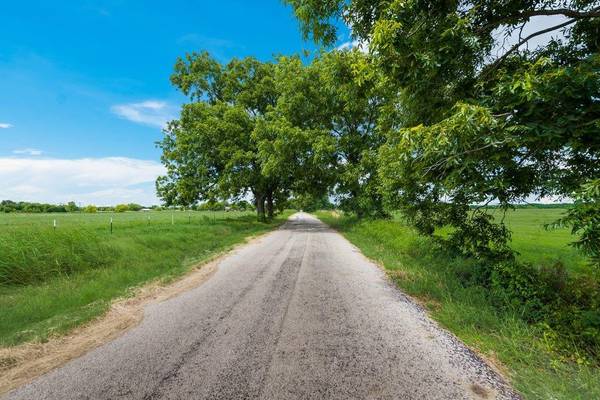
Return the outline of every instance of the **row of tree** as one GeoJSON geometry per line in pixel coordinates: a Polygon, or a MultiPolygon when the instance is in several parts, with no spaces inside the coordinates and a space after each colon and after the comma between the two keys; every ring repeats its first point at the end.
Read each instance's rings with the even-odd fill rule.
{"type": "Polygon", "coordinates": [[[342,209],[364,216],[381,216],[399,208],[421,233],[431,235],[440,227],[453,226],[448,243],[464,254],[487,258],[510,258],[508,229],[490,216],[485,205],[493,203],[506,210],[533,197],[555,196],[576,201],[566,217],[556,223],[570,226],[580,239],[575,243],[600,264],[600,6],[598,1],[493,1],[285,0],[294,8],[305,36],[329,46],[336,42],[340,18],[350,27],[361,49],[323,52],[308,64],[298,57],[280,57],[269,63],[247,58],[222,65],[205,53],[188,54],[177,62],[171,80],[191,101],[183,107],[180,118],[170,123],[161,146],[167,174],[157,181],[158,192],[167,204],[192,205],[201,200],[240,198],[252,193],[259,218],[269,217],[291,197],[335,195],[342,209]],[[522,32],[532,17],[559,16],[565,21],[524,36],[522,32]],[[534,48],[526,46],[540,35],[560,31],[562,36],[534,48]]]}
{"type": "Polygon", "coordinates": [[[373,76],[366,76],[360,69],[369,67],[369,56],[358,51],[326,52],[306,66],[299,57],[280,57],[274,62],[261,62],[251,57],[221,65],[206,52],[190,54],[177,62],[172,81],[192,102],[183,106],[179,120],[171,122],[160,145],[163,151],[162,160],[169,172],[157,181],[158,193],[167,204],[189,206],[203,200],[242,198],[252,194],[259,219],[272,217],[276,209],[284,207],[290,198],[319,201],[331,191],[338,197],[341,207],[365,215],[384,214],[381,195],[378,191],[376,154],[384,139],[376,125],[384,106],[385,86],[373,76]]]}
{"type": "Polygon", "coordinates": [[[100,211],[104,212],[113,211],[121,212],[126,211],[139,211],[143,209],[143,206],[135,203],[121,204],[114,207],[110,206],[102,206],[88,205],[80,208],[76,203],[72,201],[65,204],[53,204],[30,202],[17,202],[9,200],[2,200],[0,203],[0,212],[9,213],[56,213],[79,212],[94,213],[100,211]]]}
{"type": "Polygon", "coordinates": [[[9,200],[2,200],[0,203],[0,212],[9,213],[15,212],[32,213],[46,213],[69,212],[79,211],[80,209],[75,202],[70,202],[66,204],[52,204],[32,202],[17,202],[9,200]]]}

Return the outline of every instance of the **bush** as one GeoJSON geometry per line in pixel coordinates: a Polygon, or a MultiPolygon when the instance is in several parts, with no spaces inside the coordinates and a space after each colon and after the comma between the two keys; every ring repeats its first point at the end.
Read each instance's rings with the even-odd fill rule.
{"type": "Polygon", "coordinates": [[[144,208],[140,205],[135,203],[131,203],[127,205],[128,210],[131,211],[139,211],[144,208]]]}
{"type": "Polygon", "coordinates": [[[589,351],[597,355],[600,348],[600,284],[593,276],[573,277],[566,272],[562,264],[558,263],[552,267],[536,268],[530,265],[513,262],[497,263],[491,267],[490,284],[492,300],[498,308],[508,310],[519,315],[528,322],[547,326],[569,341],[585,347],[589,351]]]}
{"type": "Polygon", "coordinates": [[[96,206],[92,205],[88,205],[82,210],[86,213],[97,213],[98,210],[96,206]]]}
{"type": "Polygon", "coordinates": [[[114,211],[120,213],[128,211],[129,209],[128,205],[124,204],[120,204],[115,207],[114,211]]]}

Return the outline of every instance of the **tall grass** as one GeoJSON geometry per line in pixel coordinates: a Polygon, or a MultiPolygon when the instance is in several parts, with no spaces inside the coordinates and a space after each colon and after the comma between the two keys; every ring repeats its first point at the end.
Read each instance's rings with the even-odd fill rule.
{"type": "Polygon", "coordinates": [[[85,271],[89,269],[105,267],[112,264],[119,255],[118,249],[102,241],[96,232],[84,229],[73,229],[50,232],[29,228],[31,229],[16,230],[0,236],[0,285],[23,285],[41,283],[55,277],[68,276],[85,271]]]}
{"type": "MultiPolygon", "coordinates": [[[[482,286],[465,284],[462,276],[469,273],[475,265],[472,260],[458,258],[446,253],[430,240],[421,236],[397,219],[392,221],[372,220],[359,220],[348,217],[337,217],[325,211],[317,215],[327,223],[341,232],[367,256],[384,266],[393,280],[407,293],[420,301],[429,310],[430,315],[472,347],[491,360],[498,360],[507,370],[507,374],[515,387],[528,399],[554,399],[567,400],[600,398],[600,371],[596,360],[590,360],[585,353],[579,353],[576,346],[567,346],[569,350],[565,352],[564,344],[545,327],[530,324],[523,320],[518,310],[500,310],[493,304],[488,289],[482,286]]],[[[523,209],[506,216],[514,229],[513,244],[520,252],[519,258],[540,266],[551,265],[560,260],[568,271],[586,273],[580,263],[584,258],[567,245],[572,239],[566,231],[544,231],[543,223],[550,222],[555,215],[544,211],[561,212],[552,210],[537,210],[523,209]]]]}
{"type": "Polygon", "coordinates": [[[51,226],[55,215],[0,215],[0,346],[13,345],[27,341],[44,341],[49,335],[62,333],[97,316],[106,310],[114,298],[127,295],[132,288],[156,279],[169,280],[188,271],[192,265],[243,241],[246,237],[268,231],[284,220],[286,213],[271,224],[258,223],[252,213],[227,213],[212,214],[207,212],[185,213],[156,212],[152,213],[129,213],[112,215],[114,233],[110,234],[110,215],[97,214],[93,215],[78,214],[60,215],[56,231],[51,226]]]}

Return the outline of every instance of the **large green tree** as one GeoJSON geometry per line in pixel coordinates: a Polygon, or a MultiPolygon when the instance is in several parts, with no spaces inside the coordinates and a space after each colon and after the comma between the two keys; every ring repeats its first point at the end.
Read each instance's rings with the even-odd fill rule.
{"type": "Polygon", "coordinates": [[[583,236],[577,243],[598,260],[598,232],[600,208],[596,197],[600,166],[600,1],[434,1],[412,0],[352,0],[348,1],[288,0],[302,23],[304,34],[331,44],[336,38],[336,20],[344,20],[358,39],[368,44],[378,68],[402,98],[398,121],[403,129],[388,129],[387,141],[380,151],[380,170],[384,193],[392,206],[401,208],[422,232],[431,233],[439,226],[454,225],[451,242],[466,253],[484,256],[507,255],[506,243],[509,232],[502,224],[495,224],[483,207],[473,211],[468,205],[498,202],[503,207],[535,197],[553,196],[578,199],[573,212],[563,221],[583,236]],[[549,21],[548,16],[562,19],[526,34],[521,33],[532,28],[531,19],[537,17],[537,22],[549,21]],[[551,32],[562,33],[561,38],[534,45],[536,39],[551,32]]]}
{"type": "Polygon", "coordinates": [[[159,145],[163,151],[162,160],[167,169],[167,174],[157,180],[158,194],[168,204],[191,205],[201,200],[234,199],[253,194],[259,219],[264,219],[267,214],[272,216],[275,196],[285,189],[277,175],[264,175],[262,159],[259,155],[259,144],[253,133],[259,120],[276,104],[277,96],[274,80],[274,65],[251,58],[240,60],[235,59],[223,66],[204,52],[190,54],[177,61],[171,82],[192,100],[183,106],[180,118],[170,123],[159,145]]]}
{"type": "Polygon", "coordinates": [[[276,82],[279,94],[277,105],[265,120],[262,129],[271,136],[269,141],[263,141],[262,153],[269,161],[267,165],[271,171],[284,171],[295,178],[294,192],[299,195],[308,193],[321,197],[323,188],[327,188],[338,199],[340,208],[364,216],[385,214],[381,195],[378,189],[380,185],[377,171],[376,152],[385,139],[377,125],[388,90],[379,76],[371,71],[371,57],[355,49],[350,51],[323,52],[306,66],[298,57],[281,57],[277,66],[276,82]]]}
{"type": "Polygon", "coordinates": [[[393,99],[382,79],[376,72],[371,70],[372,61],[370,57],[356,48],[352,50],[336,51],[323,54],[313,62],[311,67],[319,71],[321,79],[319,86],[328,102],[329,129],[334,139],[335,147],[334,181],[333,190],[339,201],[340,209],[353,212],[360,216],[384,216],[383,199],[379,190],[380,182],[377,166],[377,151],[384,142],[385,136],[377,123],[383,111],[390,111],[382,106],[386,100],[393,103],[393,99]]]}

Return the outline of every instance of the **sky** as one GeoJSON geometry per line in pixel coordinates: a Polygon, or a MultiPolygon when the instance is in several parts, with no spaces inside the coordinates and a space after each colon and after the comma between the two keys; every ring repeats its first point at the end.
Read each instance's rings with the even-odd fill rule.
{"type": "Polygon", "coordinates": [[[186,99],[169,84],[169,77],[177,57],[192,51],[207,50],[221,62],[251,55],[266,61],[279,54],[295,54],[314,49],[314,44],[303,41],[291,9],[279,0],[235,1],[82,0],[3,2],[0,29],[0,183],[0,199],[62,203],[73,201],[83,204],[111,205],[132,202],[148,205],[159,203],[154,191],[154,180],[163,172],[159,152],[154,143],[162,138],[161,128],[166,121],[177,117],[179,107],[186,99]]]}
{"type": "MultiPolygon", "coordinates": [[[[28,201],[106,205],[134,202],[146,205],[159,204],[154,187],[155,178],[164,172],[155,143],[162,138],[161,127],[169,120],[177,117],[179,106],[187,100],[170,85],[169,78],[176,59],[188,52],[206,50],[223,63],[234,57],[254,56],[266,61],[279,54],[298,54],[315,48],[312,43],[303,41],[291,9],[280,0],[163,1],[155,0],[32,0],[25,2],[3,2],[0,29],[0,200],[28,201]]],[[[358,45],[343,29],[336,47],[346,48],[358,45]]]]}

